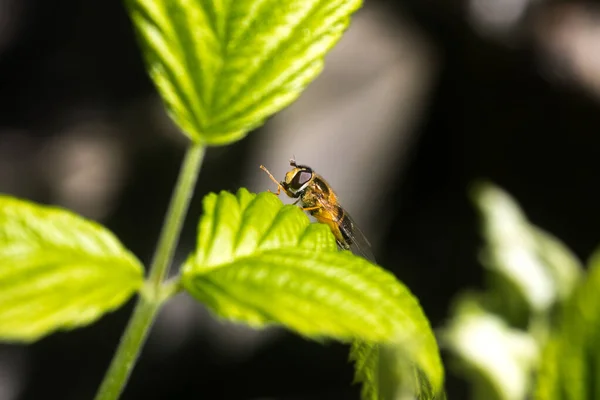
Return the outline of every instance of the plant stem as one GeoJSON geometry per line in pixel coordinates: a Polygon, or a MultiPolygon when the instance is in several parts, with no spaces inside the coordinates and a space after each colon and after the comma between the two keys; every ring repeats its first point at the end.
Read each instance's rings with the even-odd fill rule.
{"type": "Polygon", "coordinates": [[[158,294],[160,286],[169,269],[169,265],[172,259],[192,195],[196,181],[205,153],[205,147],[202,145],[193,145],[188,150],[185,156],[169,207],[151,266],[149,280],[153,283],[155,290],[155,294],[158,294]]]}
{"type": "Polygon", "coordinates": [[[118,399],[125,385],[148,333],[159,307],[158,303],[148,300],[142,296],[140,296],[128,325],[121,339],[118,349],[113,358],[109,368],[96,395],[95,400],[114,400],[118,399]]]}
{"type": "MultiPolygon", "coordinates": [[[[148,334],[150,328],[161,305],[169,297],[161,295],[163,280],[168,271],[194,189],[196,181],[205,153],[204,145],[195,144],[188,148],[179,175],[170,203],[151,265],[148,282],[138,299],[135,309],[132,315],[108,370],[96,395],[95,400],[114,400],[118,399],[126,383],[148,334]]],[[[174,294],[173,285],[168,286],[169,293],[174,294]]]]}

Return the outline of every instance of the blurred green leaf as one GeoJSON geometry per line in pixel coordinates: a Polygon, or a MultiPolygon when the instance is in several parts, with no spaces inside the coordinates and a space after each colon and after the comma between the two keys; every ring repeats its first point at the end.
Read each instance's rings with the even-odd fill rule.
{"type": "Polygon", "coordinates": [[[361,0],[289,0],[285,1],[263,0],[128,0],[129,10],[142,46],[150,75],[158,88],[171,116],[191,139],[213,145],[223,145],[240,139],[270,116],[295,100],[303,90],[322,70],[324,56],[339,39],[349,24],[349,16],[361,6],[361,0]]]}
{"type": "Polygon", "coordinates": [[[484,265],[512,282],[534,312],[546,312],[558,301],[567,298],[580,276],[582,268],[576,257],[556,238],[529,223],[517,204],[506,192],[491,184],[484,183],[474,186],[473,197],[483,216],[483,230],[487,245],[483,255],[484,265]]]}
{"type": "Polygon", "coordinates": [[[392,342],[376,344],[376,343],[356,340],[351,344],[350,359],[355,365],[355,383],[362,383],[361,400],[396,400],[415,399],[424,400],[445,399],[445,395],[440,388],[432,388],[425,373],[406,357],[406,353],[402,346],[398,346],[392,342]]]}
{"type": "Polygon", "coordinates": [[[465,293],[456,302],[451,313],[453,318],[440,334],[444,347],[449,349],[456,358],[457,369],[467,376],[472,384],[472,400],[525,400],[529,393],[530,375],[538,360],[538,344],[532,336],[523,331],[511,328],[508,324],[496,315],[488,312],[481,307],[482,299],[475,294],[465,293]]]}
{"type": "Polygon", "coordinates": [[[335,240],[328,227],[322,224],[310,224],[307,215],[294,205],[283,206],[280,200],[271,193],[251,194],[242,188],[236,196],[226,192],[206,196],[204,200],[204,213],[199,225],[199,238],[196,253],[189,258],[183,269],[182,282],[185,289],[219,316],[258,327],[270,324],[281,324],[304,336],[316,339],[329,337],[344,341],[361,340],[373,342],[391,342],[424,371],[432,387],[439,391],[443,380],[443,371],[436,342],[429,325],[418,303],[411,293],[388,272],[347,251],[337,251],[335,240]]]}
{"type": "Polygon", "coordinates": [[[540,349],[545,345],[552,327],[552,312],[567,300],[578,283],[583,268],[578,260],[566,246],[553,236],[530,223],[513,198],[499,188],[489,183],[480,183],[473,188],[472,196],[482,215],[485,246],[482,256],[482,264],[489,269],[485,276],[488,288],[482,293],[464,293],[458,298],[453,307],[450,320],[442,331],[442,344],[451,352],[457,371],[467,377],[471,385],[473,398],[483,400],[523,400],[530,396],[532,376],[538,365],[540,349]]]}
{"type": "Polygon", "coordinates": [[[532,225],[530,228],[536,244],[536,251],[552,278],[553,283],[558,296],[561,301],[569,298],[582,275],[583,267],[579,260],[567,246],[554,236],[532,225]]]}
{"type": "Polygon", "coordinates": [[[351,346],[349,359],[354,362],[355,373],[354,378],[355,383],[362,383],[361,396],[361,400],[379,400],[383,398],[380,396],[379,361],[379,344],[359,340],[355,340],[351,346]]]}
{"type": "Polygon", "coordinates": [[[68,329],[86,325],[98,319],[101,315],[122,305],[142,284],[142,268],[136,258],[124,248],[114,236],[102,226],[62,209],[43,206],[5,196],[0,196],[0,340],[30,342],[59,329],[68,329]]]}
{"type": "Polygon", "coordinates": [[[539,400],[583,400],[600,398],[600,251],[597,251],[591,260],[588,274],[580,285],[574,290],[572,298],[567,302],[561,311],[557,327],[545,349],[539,372],[535,398],[539,400]]]}

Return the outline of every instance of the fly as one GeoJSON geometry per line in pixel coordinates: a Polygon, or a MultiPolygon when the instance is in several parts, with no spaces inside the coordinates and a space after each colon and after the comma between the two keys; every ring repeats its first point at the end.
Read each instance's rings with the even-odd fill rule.
{"type": "Polygon", "coordinates": [[[286,173],[284,181],[279,182],[262,164],[260,168],[267,173],[272,181],[277,184],[278,188],[275,194],[279,195],[282,189],[289,197],[297,199],[294,204],[300,202],[301,208],[309,213],[319,222],[328,225],[335,237],[338,245],[341,249],[350,250],[370,261],[376,262],[372,253],[370,244],[347,211],[340,205],[336,195],[328,183],[318,174],[309,167],[304,165],[298,165],[293,158],[290,162],[292,169],[286,173]]]}

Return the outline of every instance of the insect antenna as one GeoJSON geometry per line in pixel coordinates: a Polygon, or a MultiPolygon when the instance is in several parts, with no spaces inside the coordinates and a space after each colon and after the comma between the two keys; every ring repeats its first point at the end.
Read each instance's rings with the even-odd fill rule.
{"type": "Polygon", "coordinates": [[[282,188],[281,183],[271,174],[267,168],[262,165],[260,165],[260,169],[267,173],[271,180],[276,184],[278,188],[276,194],[277,195],[279,195],[282,188]]]}

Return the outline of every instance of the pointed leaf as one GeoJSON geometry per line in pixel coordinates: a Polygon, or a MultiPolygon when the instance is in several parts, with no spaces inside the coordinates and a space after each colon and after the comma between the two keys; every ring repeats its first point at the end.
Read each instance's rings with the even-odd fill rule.
{"type": "Polygon", "coordinates": [[[354,383],[362,383],[361,394],[361,400],[381,400],[379,385],[379,344],[360,340],[357,340],[352,343],[350,351],[349,359],[354,362],[355,373],[354,376],[354,383]]]}
{"type": "Polygon", "coordinates": [[[98,319],[101,315],[122,305],[142,283],[142,269],[137,259],[125,249],[113,235],[101,226],[65,210],[43,206],[5,196],[0,196],[0,340],[15,341],[33,341],[58,329],[68,329],[88,324],[98,319]]]}
{"type": "Polygon", "coordinates": [[[143,48],[149,72],[161,94],[171,116],[192,140],[214,145],[227,144],[244,136],[252,129],[262,124],[264,120],[296,99],[307,84],[317,76],[323,67],[323,57],[338,40],[348,25],[350,15],[361,6],[359,0],[128,0],[129,10],[143,48]]]}
{"type": "Polygon", "coordinates": [[[452,318],[442,332],[442,342],[444,347],[448,348],[457,359],[462,374],[468,377],[473,385],[474,393],[471,397],[475,400],[525,400],[530,393],[530,382],[532,373],[538,361],[539,346],[534,337],[529,333],[510,327],[504,320],[481,307],[479,298],[473,294],[467,293],[459,298],[453,307],[452,318]]]}
{"type": "Polygon", "coordinates": [[[314,338],[330,337],[345,341],[359,339],[374,342],[393,342],[407,357],[424,371],[432,386],[437,390],[442,387],[443,373],[436,342],[428,322],[415,298],[392,274],[347,251],[338,251],[333,236],[326,225],[309,223],[308,217],[297,207],[291,205],[283,206],[280,200],[270,192],[252,196],[245,190],[240,190],[237,196],[224,192],[206,197],[204,202],[205,212],[200,222],[198,247],[196,253],[189,258],[183,270],[182,283],[185,289],[219,316],[258,327],[270,324],[281,324],[302,335],[314,338]]]}
{"type": "Polygon", "coordinates": [[[552,336],[544,352],[539,375],[535,398],[539,400],[583,400],[600,398],[600,382],[598,378],[600,369],[600,306],[600,250],[591,259],[589,272],[581,284],[574,290],[573,295],[561,311],[558,328],[552,336]]]}
{"type": "Polygon", "coordinates": [[[361,400],[396,400],[400,399],[439,400],[445,399],[445,393],[437,388],[432,387],[426,374],[408,358],[402,346],[392,342],[380,344],[362,341],[353,341],[349,359],[355,363],[355,375],[354,382],[362,383],[361,400]]]}
{"type": "Polygon", "coordinates": [[[523,297],[534,311],[546,312],[556,301],[564,299],[569,295],[582,270],[580,263],[564,244],[554,237],[529,223],[516,202],[504,191],[491,184],[478,184],[473,192],[474,199],[481,211],[483,218],[484,236],[488,243],[484,255],[484,264],[514,284],[519,291],[517,295],[523,297]]]}

